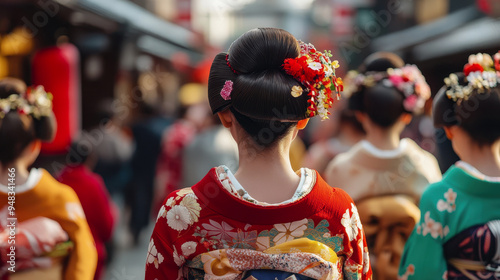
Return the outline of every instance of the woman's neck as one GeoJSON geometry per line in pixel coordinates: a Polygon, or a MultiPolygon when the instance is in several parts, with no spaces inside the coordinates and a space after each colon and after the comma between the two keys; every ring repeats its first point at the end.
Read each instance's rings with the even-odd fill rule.
{"type": "Polygon", "coordinates": [[[393,150],[399,148],[400,138],[400,134],[392,128],[386,129],[378,128],[374,128],[367,132],[366,139],[369,142],[375,147],[381,150],[393,150]]]}
{"type": "Polygon", "coordinates": [[[278,142],[275,147],[267,148],[260,151],[254,150],[254,146],[239,147],[239,166],[238,171],[234,174],[238,181],[252,197],[261,202],[272,203],[278,203],[291,198],[295,192],[299,183],[300,178],[294,171],[291,166],[289,156],[291,137],[286,137],[278,142]]]}
{"type": "Polygon", "coordinates": [[[480,147],[476,146],[470,149],[470,151],[463,156],[462,160],[470,164],[480,172],[486,176],[495,177],[500,177],[500,141],[496,141],[493,145],[484,146],[480,147]]]}
{"type": "Polygon", "coordinates": [[[22,164],[18,162],[15,163],[5,167],[2,164],[0,167],[0,184],[5,185],[10,185],[8,184],[12,182],[8,180],[14,177],[15,181],[15,185],[21,185],[27,182],[27,181],[29,174],[27,167],[22,164]]]}

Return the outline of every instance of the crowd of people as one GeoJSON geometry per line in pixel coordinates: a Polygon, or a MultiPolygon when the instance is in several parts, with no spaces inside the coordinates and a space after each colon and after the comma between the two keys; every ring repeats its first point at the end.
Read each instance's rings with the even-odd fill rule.
{"type": "MultiPolygon", "coordinates": [[[[113,201],[112,195],[124,194],[131,237],[137,247],[142,232],[152,220],[155,224],[145,259],[145,279],[500,279],[500,84],[500,54],[472,54],[461,72],[448,73],[439,92],[433,93],[417,65],[408,64],[394,53],[380,52],[368,56],[360,67],[341,78],[335,74],[339,64],[329,51],[321,52],[311,44],[300,41],[284,29],[258,28],[246,32],[233,42],[227,52],[219,53],[213,60],[207,85],[187,83],[178,92],[179,108],[176,118],[160,117],[150,104],[139,103],[137,117],[126,128],[110,129],[97,146],[89,150],[79,137],[70,148],[73,160],[58,174],[49,174],[45,169],[31,167],[39,155],[42,141],[51,141],[57,128],[51,107],[53,97],[41,86],[28,88],[22,81],[11,78],[0,80],[0,224],[0,279],[102,279],[109,256],[109,244],[118,219],[124,214],[113,201]],[[460,160],[449,168],[439,164],[434,151],[425,150],[420,140],[431,136],[436,129],[443,129],[450,144],[460,160]],[[15,274],[10,268],[9,198],[14,192],[17,228],[15,274]]],[[[102,110],[109,127],[116,125],[107,105],[102,110]]]]}

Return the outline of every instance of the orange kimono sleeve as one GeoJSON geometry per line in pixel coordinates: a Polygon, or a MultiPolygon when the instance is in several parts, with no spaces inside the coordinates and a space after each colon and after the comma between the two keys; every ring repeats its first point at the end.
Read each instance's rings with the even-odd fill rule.
{"type": "Polygon", "coordinates": [[[59,212],[61,216],[60,223],[62,227],[68,234],[70,239],[74,244],[74,249],[70,254],[68,263],[66,267],[64,278],[66,280],[93,280],[97,264],[97,253],[94,241],[89,227],[79,200],[74,191],[69,186],[59,193],[61,202],[59,212]]]}

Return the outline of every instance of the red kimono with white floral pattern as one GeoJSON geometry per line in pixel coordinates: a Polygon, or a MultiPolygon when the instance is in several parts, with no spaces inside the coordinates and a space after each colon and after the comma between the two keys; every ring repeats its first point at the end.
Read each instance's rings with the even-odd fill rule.
{"type": "Polygon", "coordinates": [[[167,279],[245,279],[245,272],[257,269],[270,269],[295,273],[314,279],[371,279],[371,271],[364,233],[353,201],[344,191],[327,185],[317,172],[313,172],[313,187],[305,194],[295,201],[278,205],[264,206],[242,199],[223,184],[214,167],[201,181],[192,187],[175,191],[168,196],[160,210],[150,242],[146,265],[146,280],[167,279]],[[319,255],[312,255],[299,248],[290,248],[288,254],[274,255],[264,253],[271,248],[301,238],[305,238],[319,242],[327,246],[319,255]],[[325,257],[326,251],[336,252],[337,258],[325,257]]]}

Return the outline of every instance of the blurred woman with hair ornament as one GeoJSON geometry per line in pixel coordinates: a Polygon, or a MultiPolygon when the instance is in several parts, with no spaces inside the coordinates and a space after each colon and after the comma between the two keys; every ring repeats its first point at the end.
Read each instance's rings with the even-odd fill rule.
{"type": "Polygon", "coordinates": [[[421,148],[412,140],[407,138],[401,139],[401,134],[404,128],[410,123],[413,115],[422,113],[426,100],[431,96],[430,89],[419,69],[414,65],[405,65],[401,58],[391,53],[375,53],[367,58],[363,67],[366,68],[360,73],[350,74],[351,88],[352,94],[349,99],[348,104],[349,109],[353,111],[366,132],[366,139],[360,141],[347,152],[339,155],[329,164],[325,173],[327,181],[330,185],[343,188],[355,201],[379,195],[401,194],[408,195],[416,204],[429,183],[435,182],[441,179],[441,174],[435,157],[421,148]]]}
{"type": "Polygon", "coordinates": [[[486,279],[493,280],[500,279],[500,112],[500,52],[492,56],[484,54],[471,55],[462,73],[452,73],[444,80],[445,84],[436,95],[433,105],[433,118],[435,127],[444,127],[445,132],[460,160],[445,173],[442,181],[430,185],[423,194],[420,204],[421,216],[405,247],[399,271],[400,279],[486,279]]]}
{"type": "Polygon", "coordinates": [[[338,63],[330,60],[331,53],[317,51],[313,45],[297,41],[288,31],[272,28],[257,28],[249,31],[233,42],[228,53],[220,53],[214,59],[210,73],[208,94],[212,112],[218,114],[223,125],[228,128],[238,145],[239,157],[239,169],[234,174],[224,165],[211,169],[203,179],[192,187],[173,192],[166,199],[159,213],[154,231],[151,237],[146,265],[146,279],[372,279],[364,235],[356,207],[345,191],[328,186],[316,171],[304,168],[296,172],[291,167],[289,153],[291,142],[307,123],[308,118],[318,115],[324,119],[328,118],[327,109],[331,107],[342,87],[341,80],[334,75],[338,63]]]}
{"type": "Polygon", "coordinates": [[[79,199],[73,189],[56,181],[44,168],[29,168],[39,155],[42,141],[49,142],[54,139],[56,128],[55,118],[52,109],[52,95],[46,92],[42,86],[27,89],[23,81],[9,78],[0,80],[0,218],[0,279],[41,279],[90,280],[94,278],[97,262],[97,254],[95,244],[79,199]],[[16,232],[13,239],[11,234],[12,226],[16,232]],[[14,261],[7,255],[13,251],[14,261]]]}
{"type": "Polygon", "coordinates": [[[346,83],[351,82],[348,90],[352,94],[348,100],[348,107],[359,121],[366,132],[366,138],[357,143],[347,152],[337,155],[330,163],[324,173],[330,185],[344,189],[354,200],[358,204],[361,221],[364,226],[374,277],[381,280],[397,280],[399,263],[406,241],[419,218],[418,202],[422,193],[429,183],[439,181],[441,175],[436,159],[429,153],[420,148],[413,140],[406,138],[401,139],[401,134],[414,115],[421,113],[425,103],[430,97],[430,89],[419,69],[414,65],[406,65],[400,57],[392,53],[379,52],[367,57],[359,72],[349,72],[346,83]]]}

